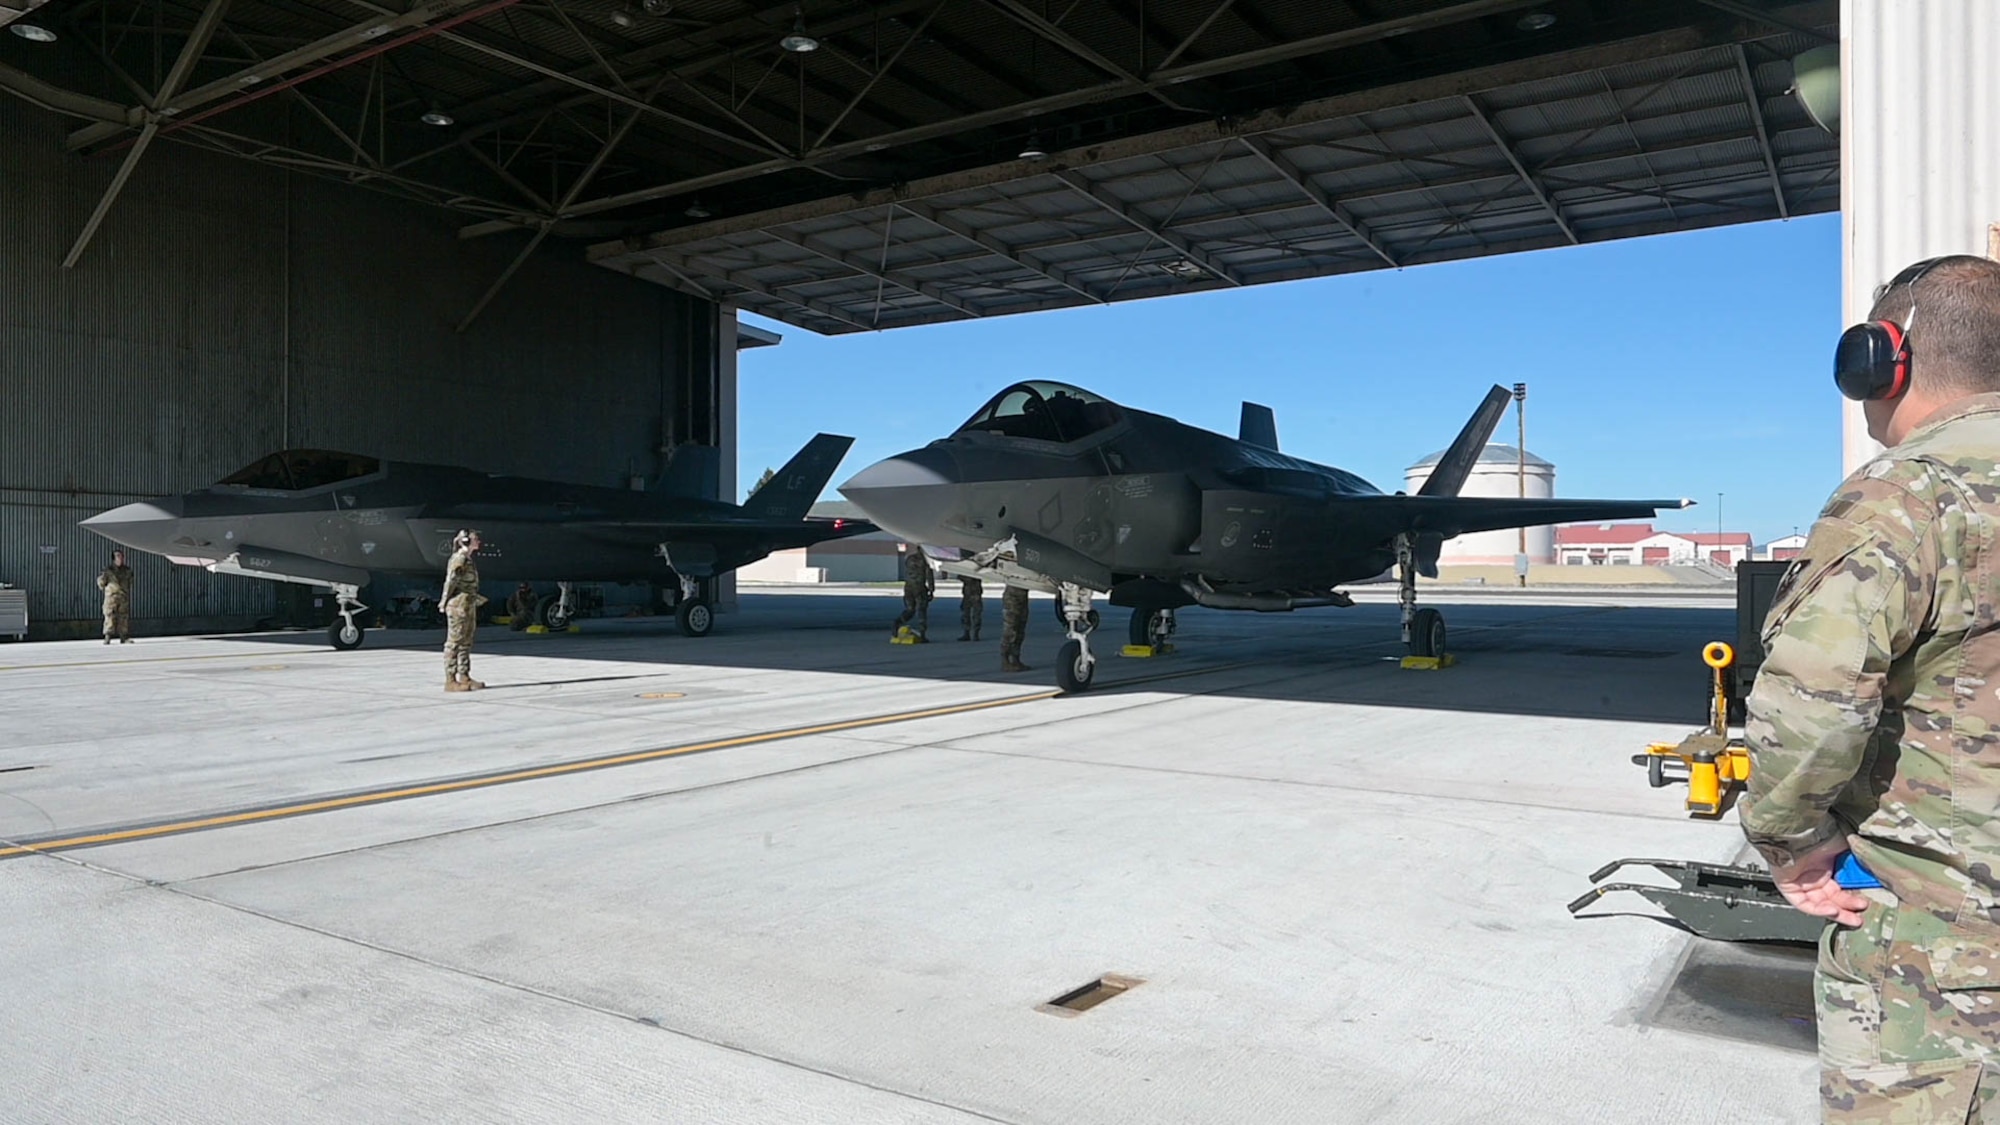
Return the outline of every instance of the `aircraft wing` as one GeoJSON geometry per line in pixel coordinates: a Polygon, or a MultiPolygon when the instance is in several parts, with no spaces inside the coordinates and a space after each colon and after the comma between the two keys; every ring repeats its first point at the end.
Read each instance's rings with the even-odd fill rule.
{"type": "Polygon", "coordinates": [[[1679,510],[1693,505],[1686,499],[1661,500],[1533,499],[1450,496],[1390,496],[1344,498],[1329,502],[1336,517],[1373,528],[1379,526],[1386,539],[1406,530],[1448,537],[1483,531],[1567,523],[1649,518],[1664,510],[1679,510]]]}
{"type": "Polygon", "coordinates": [[[584,536],[608,541],[652,544],[679,540],[723,543],[764,542],[785,546],[803,546],[875,532],[878,528],[869,521],[857,519],[804,519],[780,520],[730,519],[722,520],[600,520],[564,522],[561,526],[584,536]]]}

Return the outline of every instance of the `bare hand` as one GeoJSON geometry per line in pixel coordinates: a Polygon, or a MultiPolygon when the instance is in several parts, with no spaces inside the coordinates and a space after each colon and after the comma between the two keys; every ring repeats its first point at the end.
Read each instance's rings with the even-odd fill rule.
{"type": "Polygon", "coordinates": [[[1844,926],[1855,927],[1860,925],[1863,914],[1872,903],[1867,897],[1857,892],[1840,887],[1835,878],[1835,870],[1847,848],[1845,838],[1836,838],[1802,855],[1792,865],[1772,868],[1772,877],[1777,888],[1796,909],[1809,915],[1831,919],[1844,926]]]}

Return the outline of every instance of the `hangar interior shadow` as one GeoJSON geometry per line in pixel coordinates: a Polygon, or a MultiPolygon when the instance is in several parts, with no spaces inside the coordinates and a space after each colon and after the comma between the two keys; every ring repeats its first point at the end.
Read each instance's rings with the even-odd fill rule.
{"type": "MultiPolygon", "coordinates": [[[[1397,607],[1379,604],[1275,614],[1182,610],[1174,655],[1148,660],[1121,658],[1128,610],[1106,606],[1093,648],[1101,660],[1094,692],[1161,691],[1261,699],[1699,726],[1705,717],[1711,676],[1698,657],[1704,643],[1735,635],[1731,610],[1659,606],[1529,605],[1437,603],[1446,615],[1459,666],[1439,672],[1401,670],[1397,607]]],[[[1002,684],[1030,691],[1053,686],[1052,660],[1063,637],[1048,599],[1034,600],[1022,656],[1032,671],[1010,676],[999,671],[1000,609],[995,595],[985,599],[982,641],[959,644],[958,598],[949,593],[932,604],[928,645],[889,645],[890,623],[902,604],[894,596],[748,592],[737,612],[720,616],[711,637],[685,638],[667,617],[586,619],[579,634],[537,636],[482,625],[477,646],[482,654],[861,675],[1002,684]]],[[[366,660],[370,651],[441,647],[443,630],[372,630],[362,649],[328,658],[366,660]]],[[[325,648],[323,632],[248,635],[240,639],[282,647],[325,648]]],[[[537,676],[535,686],[609,679],[588,674],[568,679],[537,676]]],[[[504,691],[509,681],[499,676],[491,687],[504,691]]]]}

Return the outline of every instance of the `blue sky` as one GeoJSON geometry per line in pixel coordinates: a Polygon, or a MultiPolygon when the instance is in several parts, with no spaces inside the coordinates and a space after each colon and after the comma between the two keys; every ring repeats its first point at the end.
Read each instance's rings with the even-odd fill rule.
{"type": "MultiPolygon", "coordinates": [[[[1694,498],[1700,506],[1655,521],[1669,530],[1715,531],[1718,490],[1725,527],[1766,540],[1808,525],[1840,477],[1840,401],[1830,379],[1831,353],[1840,330],[1839,218],[1825,216],[1111,305],[834,337],[746,316],[786,337],[781,346],[742,353],[739,480],[746,490],[765,467],[777,467],[817,429],[858,437],[834,484],[874,461],[942,436],[1009,382],[1035,377],[1075,383],[1117,401],[1233,435],[1243,398],[1272,405],[1287,452],[1358,473],[1386,490],[1400,487],[1405,466],[1449,443],[1491,383],[1528,382],[1528,447],[1557,464],[1557,494],[1571,497],[1694,498]]],[[[1511,412],[1495,440],[1513,441],[1511,412]]]]}

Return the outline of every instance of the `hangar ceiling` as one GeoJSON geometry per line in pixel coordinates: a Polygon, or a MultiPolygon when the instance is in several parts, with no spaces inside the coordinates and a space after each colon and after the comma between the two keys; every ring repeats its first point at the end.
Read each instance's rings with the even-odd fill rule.
{"type": "MultiPolygon", "coordinates": [[[[466,239],[517,232],[520,263],[548,239],[581,241],[598,264],[821,332],[859,331],[1276,281],[1831,210],[1839,205],[1838,146],[1787,96],[1794,54],[1837,39],[1838,0],[874,0],[771,4],[740,0],[54,0],[18,19],[57,32],[52,44],[0,35],[0,88],[78,120],[69,147],[118,171],[97,213],[76,232],[71,265],[150,142],[177,141],[425,201],[463,214],[466,239]]],[[[513,269],[465,317],[468,325],[513,269]]]]}

